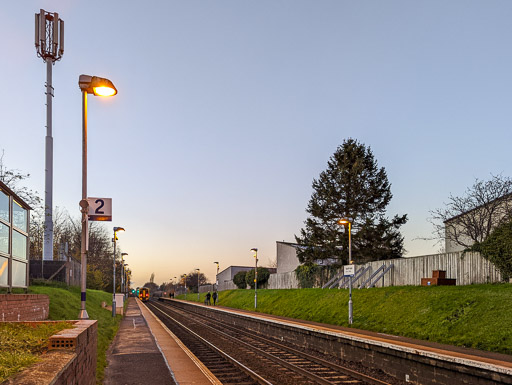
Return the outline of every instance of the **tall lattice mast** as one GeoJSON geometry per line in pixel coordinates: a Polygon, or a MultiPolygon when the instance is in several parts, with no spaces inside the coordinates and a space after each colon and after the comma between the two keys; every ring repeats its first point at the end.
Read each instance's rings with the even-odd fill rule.
{"type": "Polygon", "coordinates": [[[44,229],[43,254],[43,260],[53,260],[53,216],[52,212],[53,202],[53,148],[52,125],[52,100],[53,96],[52,75],[52,64],[61,59],[64,52],[64,21],[59,18],[58,13],[45,12],[42,8],[39,13],[35,14],[35,45],[37,52],[37,56],[42,58],[47,66],[46,95],[47,107],[47,134],[45,140],[45,206],[44,229]]]}

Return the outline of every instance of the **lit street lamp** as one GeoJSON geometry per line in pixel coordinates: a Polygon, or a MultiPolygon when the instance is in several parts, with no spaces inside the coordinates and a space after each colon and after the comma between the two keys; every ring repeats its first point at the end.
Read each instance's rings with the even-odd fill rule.
{"type": "Polygon", "coordinates": [[[80,75],[79,80],[79,86],[82,92],[82,183],[82,199],[80,203],[82,218],[81,245],[81,309],[79,315],[79,319],[89,319],[86,309],[86,271],[88,244],[88,211],[89,205],[87,199],[87,94],[92,93],[96,96],[113,96],[118,92],[110,80],[88,75],[80,75]]]}
{"type": "Polygon", "coordinates": [[[121,227],[115,227],[113,228],[114,234],[113,241],[114,245],[113,262],[113,291],[112,312],[112,316],[115,317],[116,315],[116,299],[115,297],[116,289],[115,275],[116,271],[116,241],[118,240],[117,236],[117,232],[125,231],[125,229],[121,227]]]}
{"type": "Polygon", "coordinates": [[[198,302],[200,300],[199,287],[199,273],[200,269],[198,268],[194,269],[197,271],[197,288],[198,286],[197,298],[198,302]]]}
{"type": "MultiPolygon", "coordinates": [[[[349,249],[348,247],[349,255],[349,264],[353,263],[351,256],[351,225],[352,221],[348,218],[344,218],[337,221],[338,224],[343,226],[347,224],[348,224],[349,244],[349,249]]],[[[349,300],[348,304],[349,310],[349,321],[348,319],[349,324],[353,324],[353,312],[352,291],[352,275],[350,275],[349,278],[349,300]]]]}
{"type": "Polygon", "coordinates": [[[255,273],[254,277],[255,291],[255,300],[254,304],[255,310],[257,307],[257,265],[258,261],[257,256],[258,249],[256,248],[252,248],[250,251],[254,252],[255,264],[255,273]]]}

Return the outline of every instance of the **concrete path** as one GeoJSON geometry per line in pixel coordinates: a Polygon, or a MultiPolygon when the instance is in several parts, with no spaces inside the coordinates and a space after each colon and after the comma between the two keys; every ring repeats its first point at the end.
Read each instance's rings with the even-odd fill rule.
{"type": "Polygon", "coordinates": [[[104,385],[124,385],[147,384],[172,385],[176,384],[164,358],[156,343],[154,338],[140,310],[135,298],[129,298],[126,315],[121,322],[120,328],[107,354],[107,359],[108,365],[105,371],[104,385]]]}

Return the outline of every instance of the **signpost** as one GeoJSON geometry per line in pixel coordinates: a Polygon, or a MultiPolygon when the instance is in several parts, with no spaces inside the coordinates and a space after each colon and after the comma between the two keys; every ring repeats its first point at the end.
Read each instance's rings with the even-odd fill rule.
{"type": "Polygon", "coordinates": [[[112,198],[96,198],[88,197],[87,200],[89,204],[88,217],[89,221],[112,221],[112,198]]]}
{"type": "Polygon", "coordinates": [[[353,324],[353,312],[352,291],[352,278],[355,274],[355,265],[351,264],[349,265],[345,265],[344,268],[344,276],[349,276],[349,304],[348,302],[349,310],[349,324],[353,324]]]}

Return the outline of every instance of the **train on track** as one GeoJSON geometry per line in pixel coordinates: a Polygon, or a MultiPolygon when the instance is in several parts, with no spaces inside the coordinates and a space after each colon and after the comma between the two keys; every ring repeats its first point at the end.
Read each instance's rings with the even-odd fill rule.
{"type": "Polygon", "coordinates": [[[149,301],[150,295],[149,288],[145,287],[143,287],[139,289],[139,298],[142,302],[146,302],[149,301]]]}

